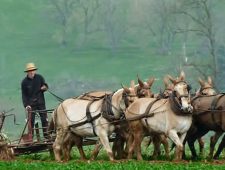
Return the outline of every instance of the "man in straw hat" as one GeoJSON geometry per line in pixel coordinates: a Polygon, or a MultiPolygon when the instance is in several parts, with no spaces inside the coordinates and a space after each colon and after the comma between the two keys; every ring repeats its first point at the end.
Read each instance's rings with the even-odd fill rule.
{"type": "MultiPolygon", "coordinates": [[[[26,77],[22,80],[21,84],[22,94],[22,98],[23,104],[27,111],[28,112],[31,114],[31,128],[33,129],[34,128],[35,116],[35,112],[33,112],[31,111],[39,110],[39,114],[40,116],[43,129],[43,133],[45,138],[48,138],[47,129],[48,124],[46,108],[45,103],[44,92],[48,89],[48,85],[46,83],[44,78],[40,74],[36,74],[36,71],[37,69],[34,63],[27,63],[24,72],[27,73],[26,77]]],[[[33,130],[32,130],[32,134],[33,134],[33,130]]]]}

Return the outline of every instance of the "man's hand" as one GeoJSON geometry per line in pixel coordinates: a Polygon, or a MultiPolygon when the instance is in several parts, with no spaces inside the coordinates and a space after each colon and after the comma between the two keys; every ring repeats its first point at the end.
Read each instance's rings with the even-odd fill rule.
{"type": "Polygon", "coordinates": [[[44,86],[41,86],[41,90],[44,91],[46,91],[48,89],[46,85],[42,85],[44,86]]]}
{"type": "Polygon", "coordinates": [[[31,111],[32,110],[31,106],[28,105],[28,107],[27,105],[25,109],[28,111],[31,111]]]}

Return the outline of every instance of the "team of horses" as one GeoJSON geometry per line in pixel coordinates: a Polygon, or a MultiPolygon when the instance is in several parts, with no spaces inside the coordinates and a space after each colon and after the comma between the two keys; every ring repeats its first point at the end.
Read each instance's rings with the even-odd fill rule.
{"type": "Polygon", "coordinates": [[[115,92],[107,91],[98,91],[88,92],[76,97],[67,99],[60,103],[54,111],[52,115],[52,119],[49,128],[49,132],[56,132],[56,137],[53,145],[53,149],[56,161],[67,161],[71,158],[70,153],[73,146],[77,146],[82,160],[87,159],[83,148],[83,139],[89,137],[97,137],[98,140],[92,153],[91,159],[95,159],[99,152],[102,146],[106,151],[109,158],[112,162],[116,158],[125,158],[132,159],[135,155],[138,160],[142,160],[142,147],[143,139],[147,140],[149,145],[152,140],[154,147],[153,157],[156,158],[160,153],[160,143],[164,145],[166,157],[170,158],[169,149],[169,138],[175,147],[175,160],[182,160],[185,155],[184,149],[185,143],[188,143],[193,158],[198,157],[194,145],[195,141],[198,140],[200,147],[200,153],[202,153],[204,146],[203,136],[210,131],[214,131],[215,135],[211,137],[210,144],[210,152],[209,157],[218,158],[225,145],[225,134],[215,155],[214,150],[216,143],[225,130],[225,94],[221,93],[217,93],[213,86],[212,80],[210,76],[206,82],[199,78],[200,89],[194,94],[191,93],[191,87],[185,78],[185,73],[182,71],[179,76],[175,78],[169,75],[165,76],[164,81],[165,89],[157,94],[154,94],[151,89],[155,79],[150,77],[148,81],[144,82],[138,77],[138,84],[131,80],[130,87],[123,86],[115,92]],[[116,136],[111,149],[110,138],[112,135],[116,136]]]}

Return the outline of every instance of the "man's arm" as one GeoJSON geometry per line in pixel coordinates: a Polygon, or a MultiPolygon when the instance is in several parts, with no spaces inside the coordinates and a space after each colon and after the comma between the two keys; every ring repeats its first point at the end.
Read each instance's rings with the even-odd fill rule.
{"type": "Polygon", "coordinates": [[[24,82],[21,83],[22,99],[24,107],[26,107],[30,104],[28,104],[28,99],[25,91],[24,82]]]}
{"type": "Polygon", "coordinates": [[[45,81],[44,77],[40,75],[42,87],[41,85],[41,88],[42,91],[47,91],[48,89],[48,85],[45,81]]]}

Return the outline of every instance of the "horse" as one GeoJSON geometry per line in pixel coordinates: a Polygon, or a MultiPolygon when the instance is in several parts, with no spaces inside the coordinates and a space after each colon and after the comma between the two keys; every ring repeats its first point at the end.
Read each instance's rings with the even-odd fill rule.
{"type": "MultiPolygon", "coordinates": [[[[192,157],[195,158],[197,157],[197,154],[195,150],[194,145],[195,140],[201,137],[207,133],[211,130],[216,132],[214,136],[211,137],[210,150],[209,157],[214,159],[218,158],[220,152],[218,150],[216,154],[213,157],[213,153],[215,145],[218,139],[223,133],[225,129],[225,98],[225,94],[221,93],[217,93],[219,94],[205,95],[201,95],[193,98],[192,100],[192,104],[194,108],[193,117],[193,123],[192,127],[187,135],[187,141],[192,154],[192,157]]],[[[218,148],[223,147],[223,145],[221,141],[220,147],[218,148]]]]}
{"type": "MultiPolygon", "coordinates": [[[[116,134],[115,139],[112,146],[113,156],[117,158],[117,159],[126,158],[127,155],[128,145],[124,148],[124,146],[126,143],[128,136],[129,128],[128,130],[128,125],[125,119],[122,122],[117,125],[116,126],[115,132],[116,134]]],[[[154,94],[151,90],[152,85],[155,80],[153,77],[151,77],[145,82],[140,79],[138,75],[137,74],[138,84],[135,85],[135,92],[138,98],[145,97],[150,97],[154,96],[154,94]]],[[[99,142],[98,142],[93,152],[92,153],[91,160],[94,160],[97,156],[99,152],[101,147],[101,143],[99,142]]]]}
{"type": "Polygon", "coordinates": [[[53,144],[53,149],[56,161],[61,162],[64,153],[64,160],[67,161],[69,153],[70,153],[71,147],[66,147],[72,136],[74,138],[70,144],[72,147],[72,144],[77,144],[82,160],[86,158],[86,157],[83,151],[82,144],[82,139],[85,137],[92,137],[97,136],[100,140],[104,147],[108,155],[110,160],[113,161],[114,159],[111,148],[109,144],[109,137],[115,129],[115,123],[120,120],[123,115],[124,111],[137,97],[135,93],[134,87],[134,83],[132,80],[130,88],[124,87],[120,89],[113,93],[104,95],[103,97],[92,100],[86,99],[86,94],[82,97],[74,98],[70,98],[65,100],[54,110],[53,115],[53,119],[56,131],[56,138],[53,144]],[[64,148],[66,151],[65,153],[64,148]]]}
{"type": "MultiPolygon", "coordinates": [[[[145,137],[142,143],[143,143],[146,148],[153,142],[154,147],[153,156],[152,154],[153,160],[161,154],[160,148],[160,144],[163,144],[165,152],[167,158],[169,158],[169,144],[167,138],[164,134],[151,134],[151,136],[149,136],[145,137]]],[[[166,75],[163,79],[164,84],[165,88],[164,87],[163,93],[160,89],[160,93],[156,94],[153,95],[154,98],[158,98],[163,99],[168,98],[171,94],[174,88],[174,85],[171,83],[169,83],[169,80],[167,76],[166,75]]]]}
{"type": "MultiPolygon", "coordinates": [[[[208,76],[208,80],[206,81],[205,81],[200,78],[198,78],[198,81],[200,85],[200,88],[194,93],[196,94],[192,94],[192,99],[200,96],[206,96],[215,95],[217,93],[213,86],[212,80],[210,76],[208,76]]],[[[202,138],[202,137],[197,139],[199,144],[199,149],[201,156],[203,153],[204,146],[204,142],[202,138]]],[[[186,138],[196,129],[192,127],[194,126],[192,125],[190,129],[189,129],[187,133],[186,138]]],[[[185,155],[185,149],[183,153],[183,158],[187,157],[185,155]]],[[[185,145],[186,141],[186,139],[185,139],[183,144],[185,145]]],[[[175,145],[173,143],[171,151],[175,145]]]]}
{"type": "MultiPolygon", "coordinates": [[[[200,78],[198,79],[200,86],[200,87],[197,91],[195,95],[196,98],[196,96],[207,95],[213,95],[217,94],[217,91],[214,89],[212,79],[209,75],[207,81],[205,81],[200,78]]],[[[204,147],[204,142],[202,138],[198,138],[199,148],[200,153],[202,156],[204,147]]],[[[211,137],[211,143],[213,143],[209,145],[213,145],[214,141],[217,139],[219,134],[215,133],[215,135],[211,137]]],[[[213,150],[211,149],[210,150],[209,157],[213,157],[211,156],[210,155],[214,154],[213,153],[213,150]]],[[[215,148],[213,146],[209,148],[215,148]]],[[[215,147],[215,144],[214,145],[215,147]]]]}
{"type": "Polygon", "coordinates": [[[179,161],[182,157],[183,145],[183,141],[189,128],[190,128],[192,121],[192,112],[193,108],[190,104],[190,97],[189,86],[185,80],[185,73],[182,71],[177,79],[175,79],[169,76],[170,81],[173,83],[174,87],[173,91],[169,98],[165,99],[146,98],[142,98],[138,99],[131,104],[127,109],[125,113],[126,118],[129,122],[130,134],[134,140],[130,144],[128,155],[128,159],[131,159],[135,149],[137,156],[137,160],[142,160],[141,149],[141,143],[144,135],[153,133],[164,134],[170,138],[176,145],[176,154],[175,159],[179,161]]]}

